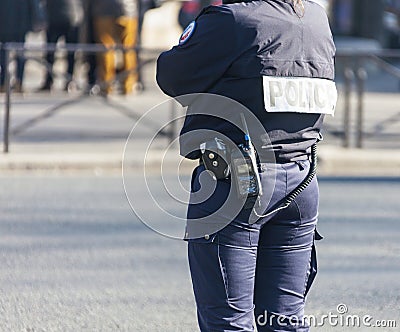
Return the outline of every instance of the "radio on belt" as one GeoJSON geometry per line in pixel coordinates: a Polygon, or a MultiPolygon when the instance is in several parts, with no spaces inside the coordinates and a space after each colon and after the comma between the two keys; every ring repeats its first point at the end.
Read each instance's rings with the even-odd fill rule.
{"type": "Polygon", "coordinates": [[[251,141],[243,114],[241,114],[242,120],[245,130],[244,143],[229,149],[226,144],[219,138],[215,138],[209,141],[200,144],[201,157],[206,169],[212,173],[215,180],[221,179],[225,179],[231,176],[232,183],[236,188],[239,198],[244,198],[262,195],[260,180],[256,159],[256,153],[251,141]]]}
{"type": "Polygon", "coordinates": [[[242,112],[241,117],[242,122],[245,131],[244,144],[241,144],[231,152],[231,170],[233,181],[236,185],[238,196],[241,198],[252,197],[262,195],[262,188],[256,160],[256,152],[253,145],[252,145],[246,121],[242,112]]]}
{"type": "Polygon", "coordinates": [[[232,177],[233,181],[236,185],[237,192],[239,197],[242,198],[257,196],[261,194],[261,189],[258,171],[255,158],[255,151],[253,147],[250,142],[249,136],[245,134],[245,139],[247,140],[245,144],[241,144],[231,152],[231,169],[232,177]]]}

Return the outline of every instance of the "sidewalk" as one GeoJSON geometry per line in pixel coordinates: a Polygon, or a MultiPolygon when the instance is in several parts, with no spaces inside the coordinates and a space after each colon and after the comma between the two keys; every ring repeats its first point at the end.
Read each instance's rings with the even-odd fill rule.
{"type": "MultiPolygon", "coordinates": [[[[119,143],[113,144],[107,144],[106,148],[92,145],[88,146],[83,146],[78,150],[74,146],[65,144],[60,147],[50,146],[44,151],[31,152],[21,148],[14,152],[0,156],[0,171],[7,171],[62,170],[86,170],[115,171],[122,170],[123,145],[119,143]]],[[[322,176],[348,176],[352,177],[365,176],[390,177],[400,177],[400,156],[398,151],[388,150],[376,150],[370,149],[366,150],[346,149],[330,145],[320,145],[319,152],[318,174],[322,176]]],[[[179,151],[175,150],[177,156],[164,156],[164,151],[152,153],[146,160],[146,171],[159,171],[162,166],[164,171],[175,171],[180,163],[179,151]]],[[[130,156],[124,161],[124,165],[130,170],[142,171],[144,167],[144,160],[130,156]]],[[[186,161],[179,168],[179,172],[188,172],[195,166],[196,162],[186,161]]]]}
{"type": "MultiPolygon", "coordinates": [[[[0,154],[0,171],[55,170],[110,170],[117,171],[121,169],[124,147],[128,136],[132,128],[149,109],[168,99],[154,84],[154,66],[148,64],[145,68],[144,78],[147,89],[139,95],[127,97],[112,96],[109,103],[98,97],[94,97],[79,99],[79,95],[69,95],[57,91],[50,94],[29,92],[22,95],[12,95],[11,123],[11,131],[20,131],[10,136],[10,154],[0,154]],[[35,117],[49,115],[41,120],[25,128],[23,124],[35,117]],[[58,109],[51,109],[67,101],[71,102],[58,109]]],[[[327,176],[400,176],[400,93],[395,93],[398,83],[377,69],[368,68],[370,80],[366,83],[374,85],[372,91],[394,91],[390,93],[366,93],[365,98],[364,127],[367,133],[364,149],[341,149],[341,139],[324,131],[325,140],[319,145],[319,174],[327,176]]],[[[137,137],[130,144],[129,153],[125,155],[125,166],[135,170],[143,170],[146,158],[146,170],[158,170],[161,166],[166,170],[178,170],[188,173],[195,163],[188,161],[182,162],[176,147],[165,152],[169,145],[167,137],[156,139],[150,154],[145,157],[145,152],[150,140],[159,127],[168,122],[171,110],[167,107],[161,109],[136,127],[137,137]]],[[[144,47],[167,48],[176,43],[181,32],[175,19],[166,20],[165,17],[175,17],[179,7],[179,3],[171,2],[147,13],[144,28],[143,43],[144,47]]],[[[34,62],[27,61],[24,85],[32,92],[43,78],[43,69],[34,62]]],[[[334,118],[328,117],[325,122],[330,132],[341,131],[343,124],[343,94],[339,87],[339,96],[337,112],[334,118]]],[[[356,100],[353,93],[351,102],[352,106],[351,127],[354,134],[356,100]]],[[[0,104],[0,134],[3,138],[4,104],[0,104]]],[[[4,94],[0,94],[0,101],[4,101],[4,94]]],[[[36,43],[38,37],[32,36],[36,43]]]]}
{"type": "MultiPolygon", "coordinates": [[[[0,155],[0,171],[52,170],[104,170],[121,171],[124,147],[131,128],[136,124],[136,138],[129,143],[129,152],[125,156],[125,167],[134,170],[158,171],[162,165],[164,171],[189,172],[196,164],[189,161],[182,162],[177,147],[169,148],[169,141],[166,137],[155,139],[147,156],[145,154],[157,126],[167,122],[169,118],[168,108],[159,112],[146,122],[135,120],[157,104],[168,99],[154,86],[150,86],[144,93],[126,98],[112,95],[110,103],[119,107],[117,111],[99,97],[92,97],[66,106],[47,118],[22,131],[10,140],[10,153],[0,155]],[[121,109],[132,114],[130,119],[121,113],[121,109]]],[[[324,176],[380,176],[400,177],[400,154],[395,142],[377,141],[369,145],[375,148],[355,149],[341,149],[339,139],[325,135],[325,140],[319,146],[319,161],[318,174],[324,176]],[[382,148],[391,145],[390,149],[382,148]]],[[[22,96],[14,95],[12,107],[12,129],[17,127],[32,117],[42,114],[48,107],[72,97],[62,94],[54,93],[50,95],[33,93],[22,96]]],[[[386,103],[395,102],[387,96],[368,94],[369,106],[375,107],[381,103],[380,99],[385,98],[386,103]]],[[[335,118],[326,120],[329,125],[340,127],[340,114],[335,118]]],[[[374,116],[373,121],[381,121],[374,116]]],[[[368,122],[365,127],[372,127],[368,122]]]]}

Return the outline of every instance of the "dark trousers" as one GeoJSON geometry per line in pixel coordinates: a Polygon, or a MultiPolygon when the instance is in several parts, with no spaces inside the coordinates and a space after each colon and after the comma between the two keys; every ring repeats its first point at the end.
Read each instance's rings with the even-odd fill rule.
{"type": "MultiPolygon", "coordinates": [[[[302,322],[306,296],[316,273],[316,259],[314,241],[318,210],[318,184],[316,179],[302,192],[288,208],[266,218],[260,218],[255,224],[250,224],[239,215],[226,226],[214,234],[201,238],[188,240],[188,258],[197,308],[199,328],[203,332],[254,331],[253,321],[255,317],[258,332],[269,331],[309,331],[308,325],[302,322]]],[[[261,182],[269,201],[264,203],[270,207],[284,197],[304,179],[309,169],[309,161],[298,164],[294,163],[280,164],[262,164],[261,182]],[[267,194],[272,189],[271,195],[267,194]]],[[[194,218],[214,209],[213,205],[216,200],[212,198],[199,204],[189,205],[188,218],[194,218]]],[[[196,187],[202,169],[198,169],[193,173],[192,186],[196,187]]],[[[229,186],[217,186],[215,194],[225,196],[229,186]]]]}
{"type": "MultiPolygon", "coordinates": [[[[22,84],[24,72],[25,63],[25,59],[24,54],[20,53],[18,53],[15,58],[16,62],[16,78],[18,82],[22,84]]],[[[0,84],[2,87],[5,83],[5,71],[10,69],[6,68],[6,64],[5,51],[3,48],[0,48],[0,69],[1,67],[0,76],[0,84]]],[[[11,62],[12,59],[10,57],[9,61],[11,62]]]]}
{"type": "MultiPolygon", "coordinates": [[[[78,39],[79,32],[78,27],[66,25],[64,26],[50,26],[47,31],[47,43],[56,43],[60,37],[64,36],[66,43],[77,43],[78,39]]],[[[46,85],[51,85],[53,81],[52,72],[54,61],[54,52],[48,52],[46,58],[49,65],[46,77],[46,85]]],[[[67,82],[72,80],[75,58],[75,52],[68,52],[67,57],[67,75],[68,73],[67,82]]]]}

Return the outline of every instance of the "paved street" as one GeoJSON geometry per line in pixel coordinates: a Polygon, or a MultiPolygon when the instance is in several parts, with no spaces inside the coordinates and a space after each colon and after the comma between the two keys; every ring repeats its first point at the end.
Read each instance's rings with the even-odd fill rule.
{"type": "MultiPolygon", "coordinates": [[[[116,173],[65,172],[61,173],[25,173],[11,172],[0,175],[0,235],[0,331],[87,331],[196,332],[194,305],[185,254],[185,243],[158,235],[143,225],[132,212],[125,197],[121,176],[116,173]]],[[[320,327],[315,331],[398,331],[400,324],[399,304],[400,300],[400,208],[398,202],[400,187],[399,180],[321,178],[321,191],[320,231],[326,238],[318,244],[320,271],[309,298],[307,313],[319,316],[332,312],[337,314],[336,307],[340,304],[347,305],[349,314],[370,315],[375,319],[397,320],[397,329],[320,327]]],[[[134,203],[141,207],[156,228],[165,222],[165,213],[152,207],[143,197],[142,188],[132,188],[134,203]]],[[[150,186],[156,198],[167,203],[169,212],[184,215],[185,208],[165,194],[162,185],[150,186]]],[[[132,171],[126,174],[130,183],[134,183],[140,175],[132,171]]],[[[160,183],[157,174],[149,174],[148,183],[160,183]]],[[[168,173],[165,181],[173,181],[172,175],[168,173]]],[[[188,176],[183,176],[184,186],[188,181],[188,176]]],[[[183,225],[176,224],[177,231],[183,225]]]]}

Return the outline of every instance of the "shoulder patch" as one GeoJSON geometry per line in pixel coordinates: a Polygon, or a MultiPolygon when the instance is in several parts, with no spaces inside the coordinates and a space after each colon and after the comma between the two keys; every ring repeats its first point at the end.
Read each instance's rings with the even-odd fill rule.
{"type": "Polygon", "coordinates": [[[182,34],[179,40],[179,45],[182,45],[188,41],[194,32],[195,31],[196,23],[195,21],[192,21],[185,29],[182,34]]]}

